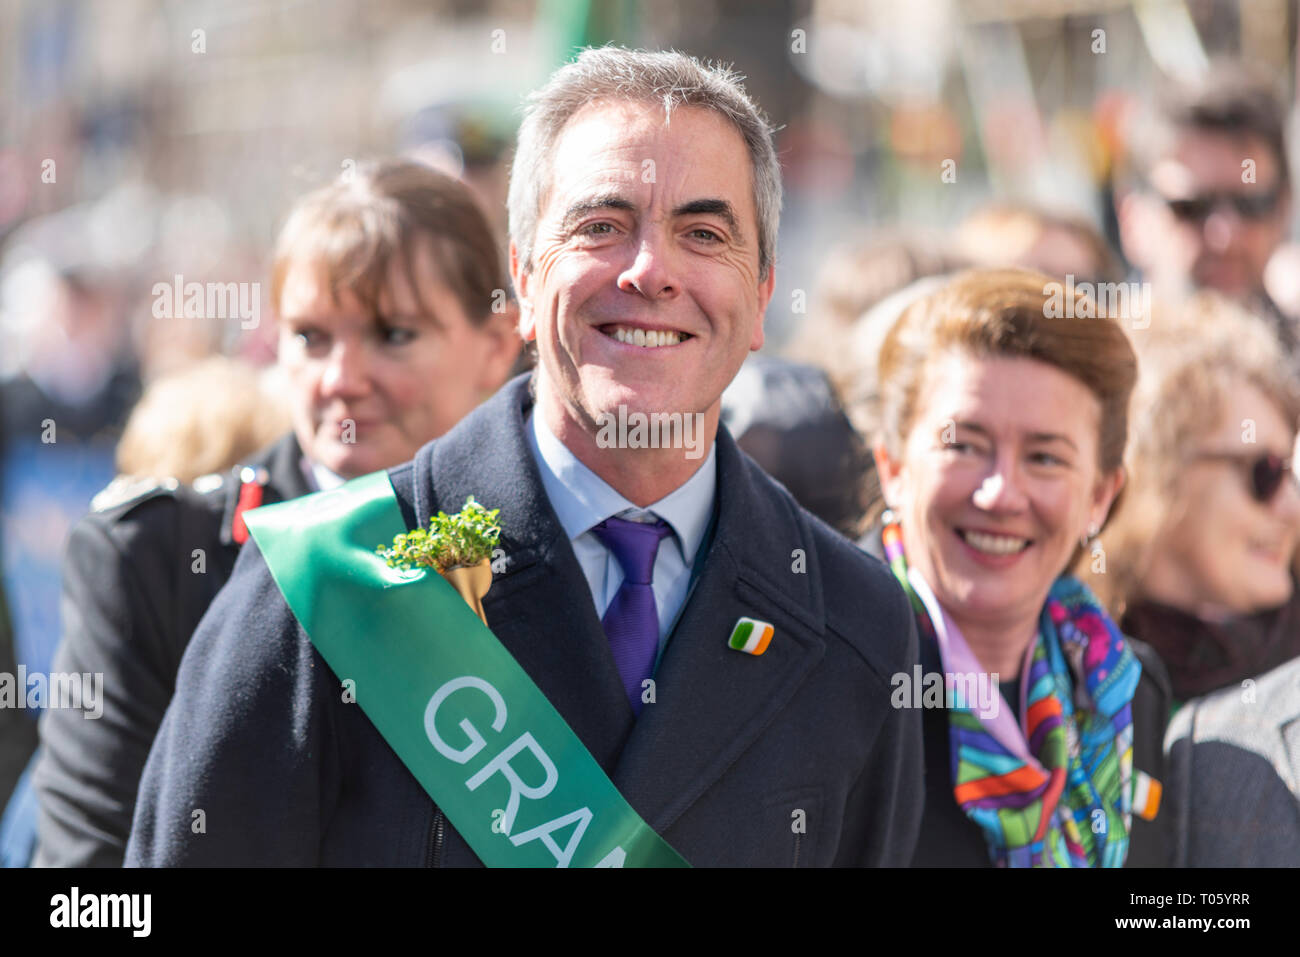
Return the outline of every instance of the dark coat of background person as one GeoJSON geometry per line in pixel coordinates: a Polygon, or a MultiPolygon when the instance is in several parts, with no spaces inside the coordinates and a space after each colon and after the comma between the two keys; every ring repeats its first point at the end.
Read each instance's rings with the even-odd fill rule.
{"type": "MultiPolygon", "coordinates": [[[[132,819],[140,775],[172,694],[183,653],[201,618],[232,571],[240,548],[232,534],[243,469],[237,467],[228,475],[195,485],[157,484],[128,500],[89,514],[73,527],[64,567],[63,636],[55,661],[56,671],[104,673],[102,717],[90,721],[77,709],[50,709],[41,722],[42,754],[33,773],[39,804],[35,866],[121,866],[132,819]],[[195,572],[196,549],[202,549],[205,571],[195,572]]],[[[295,437],[289,435],[249,461],[268,503],[301,496],[311,491],[301,467],[302,455],[295,437]]]]}
{"type": "MultiPolygon", "coordinates": [[[[26,710],[0,707],[0,812],[4,808],[18,780],[36,748],[37,740],[37,726],[35,721],[30,719],[26,710]]],[[[0,674],[16,676],[17,672],[12,633],[3,588],[0,586],[0,674]]],[[[27,689],[19,689],[18,693],[25,694],[27,689]]]]}
{"type": "MultiPolygon", "coordinates": [[[[0,709],[0,812],[2,812],[18,779],[36,747],[37,737],[35,724],[25,718],[23,712],[16,709],[0,709]]],[[[12,629],[3,587],[3,575],[0,573],[0,674],[17,675],[12,629]]],[[[0,424],[5,421],[5,405],[4,390],[0,388],[0,424]]],[[[3,427],[0,425],[0,450],[3,449],[3,427]]],[[[0,538],[0,555],[3,555],[3,542],[0,538]]]]}
{"type": "MultiPolygon", "coordinates": [[[[949,726],[946,709],[922,709],[925,758],[925,813],[912,867],[992,867],[983,830],[966,816],[955,801],[950,764],[949,726]]],[[[1168,675],[1156,652],[1144,643],[1128,637],[1128,643],[1141,663],[1142,673],[1132,703],[1134,738],[1134,769],[1143,771],[1167,787],[1167,771],[1163,745],[1173,699],[1168,675]]],[[[1172,814],[1163,799],[1152,822],[1133,815],[1125,867],[1168,867],[1172,857],[1172,814]]],[[[944,672],[936,642],[921,637],[920,658],[924,673],[944,672]]],[[[878,557],[884,554],[878,525],[859,540],[859,547],[878,557]]]]}
{"type": "MultiPolygon", "coordinates": [[[[583,573],[549,502],[526,443],[527,377],[519,377],[408,464],[389,471],[408,526],[440,509],[457,510],[467,497],[500,509],[505,562],[484,602],[490,628],[561,714],[635,810],[692,864],[722,866],[905,865],[911,858],[921,814],[921,728],[919,714],[890,708],[890,676],[915,663],[918,639],[905,596],[884,567],[810,515],[738,449],[724,427],[717,435],[717,523],[701,573],[657,668],[657,700],[634,719],[583,573]],[[741,615],[771,622],[776,633],[762,657],[730,650],[727,638],[741,615]]],[[[303,865],[474,866],[479,861],[356,704],[345,702],[340,681],[317,653],[283,600],[254,541],[241,553],[234,575],[201,624],[181,666],[176,693],[145,769],[127,854],[127,865],[303,865]],[[205,810],[206,834],[192,831],[194,808],[205,810]]]]}
{"type": "Polygon", "coordinates": [[[1254,678],[1300,656],[1300,584],[1293,580],[1292,595],[1284,605],[1251,614],[1239,615],[1220,621],[1202,619],[1187,611],[1155,601],[1140,599],[1128,605],[1121,623],[1121,630],[1145,641],[1157,652],[1168,669],[1175,700],[1181,702],[1230,687],[1238,687],[1242,681],[1254,678]]]}
{"type": "MultiPolygon", "coordinates": [[[[108,450],[116,440],[126,413],[140,391],[134,369],[116,366],[101,389],[82,403],[70,404],[46,395],[30,376],[21,372],[0,383],[0,503],[6,501],[4,463],[11,446],[22,436],[39,435],[48,421],[56,424],[58,441],[66,448],[77,443],[98,443],[108,450]]],[[[0,708],[0,813],[4,810],[14,788],[37,747],[38,733],[34,710],[0,708]]],[[[17,675],[16,627],[3,592],[4,575],[0,573],[0,673],[17,675]]]]}
{"type": "Polygon", "coordinates": [[[1253,679],[1250,685],[1229,687],[1186,703],[1171,721],[1167,738],[1169,770],[1167,791],[1173,838],[1173,865],[1181,867],[1300,867],[1300,662],[1298,658],[1253,679]]]}
{"type": "Polygon", "coordinates": [[[827,374],[822,369],[775,357],[758,355],[749,357],[722,396],[721,420],[740,447],[793,495],[800,505],[843,534],[854,535],[870,495],[869,481],[874,480],[874,463],[849,420],[827,374]]]}

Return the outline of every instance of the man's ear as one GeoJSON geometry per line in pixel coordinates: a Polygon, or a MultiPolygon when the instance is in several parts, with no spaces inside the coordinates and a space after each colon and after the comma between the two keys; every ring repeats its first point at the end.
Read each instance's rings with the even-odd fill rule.
{"type": "Polygon", "coordinates": [[[769,268],[766,278],[758,284],[758,315],[750,345],[750,351],[757,351],[761,349],[764,343],[764,324],[766,311],[774,291],[775,275],[775,265],[771,264],[769,268]]]}
{"type": "Polygon", "coordinates": [[[873,456],[875,461],[878,479],[885,501],[891,508],[897,506],[901,502],[902,484],[902,463],[891,457],[883,440],[877,439],[872,448],[873,456]]]}
{"type": "Polygon", "coordinates": [[[518,304],[518,333],[523,342],[534,341],[536,337],[535,318],[533,314],[529,288],[530,272],[520,263],[517,245],[512,239],[508,246],[510,276],[516,292],[518,304]]]}
{"type": "Polygon", "coordinates": [[[516,302],[509,300],[501,313],[491,313],[479,330],[485,336],[487,353],[479,379],[479,389],[487,394],[493,393],[505,382],[521,351],[523,343],[520,337],[519,324],[520,309],[516,302]]]}

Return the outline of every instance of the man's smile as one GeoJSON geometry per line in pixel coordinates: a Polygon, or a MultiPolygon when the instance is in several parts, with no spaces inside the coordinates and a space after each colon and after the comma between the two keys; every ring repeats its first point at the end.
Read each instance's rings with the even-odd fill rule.
{"type": "Polygon", "coordinates": [[[677,346],[694,337],[690,334],[679,330],[664,328],[656,329],[641,325],[613,323],[597,327],[602,334],[621,343],[643,348],[660,348],[677,346]]]}

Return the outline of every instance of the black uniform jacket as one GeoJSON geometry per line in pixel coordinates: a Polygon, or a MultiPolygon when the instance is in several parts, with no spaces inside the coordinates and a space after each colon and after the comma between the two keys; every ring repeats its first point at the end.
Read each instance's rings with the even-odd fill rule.
{"type": "Polygon", "coordinates": [[[227,476],[205,476],[191,487],[172,481],[105,490],[110,494],[72,530],[64,565],[62,616],[64,632],[53,670],[103,674],[103,714],[95,720],[78,709],[49,709],[41,722],[42,753],[32,777],[39,801],[37,866],[121,866],[130,828],[140,775],[172,694],[182,655],[202,616],[232,571],[239,551],[236,528],[242,488],[244,505],[279,501],[309,493],[298,442],[290,434],[227,476]]]}
{"type": "MultiPolygon", "coordinates": [[[[522,376],[390,475],[409,526],[441,509],[456,512],[468,497],[500,510],[504,559],[484,602],[488,624],[640,815],[692,864],[741,866],[904,865],[911,859],[921,812],[921,725],[918,713],[890,707],[890,677],[916,662],[917,637],[905,596],[884,567],[809,514],[738,449],[724,428],[718,432],[716,526],[695,584],[656,669],[656,700],[634,718],[586,580],[543,487],[523,430],[532,398],[522,376]],[[728,648],[728,637],[742,615],[772,623],[776,633],[760,657],[728,648]]],[[[146,766],[127,854],[127,865],[475,865],[478,859],[340,684],[288,610],[254,541],[249,543],[186,653],[173,702],[146,766]],[[206,811],[206,831],[199,834],[192,811],[206,811]]]]}
{"type": "MultiPolygon", "coordinates": [[[[0,812],[4,809],[17,782],[24,771],[37,745],[37,723],[29,719],[27,711],[14,708],[0,708],[0,812]]],[[[16,658],[11,627],[2,586],[0,588],[0,674],[16,674],[16,658]]]]}

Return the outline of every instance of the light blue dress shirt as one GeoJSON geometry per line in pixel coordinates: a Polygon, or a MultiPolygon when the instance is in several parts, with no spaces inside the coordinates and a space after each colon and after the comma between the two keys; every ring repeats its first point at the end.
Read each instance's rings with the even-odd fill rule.
{"type": "Polygon", "coordinates": [[[304,456],[301,461],[302,470],[307,480],[309,487],[316,491],[329,490],[342,486],[348,480],[319,464],[311,462],[304,456]]]}
{"type": "Polygon", "coordinates": [[[590,528],[610,517],[637,520],[661,518],[672,528],[673,534],[663,539],[657,553],[653,573],[653,587],[659,623],[659,648],[661,654],[690,590],[694,561],[710,525],[716,492],[716,441],[701,466],[683,485],[646,509],[636,507],[578,460],[547,427],[540,416],[531,413],[525,431],[548,498],[568,536],[593,597],[598,617],[603,617],[624,579],[623,568],[590,528]]]}

